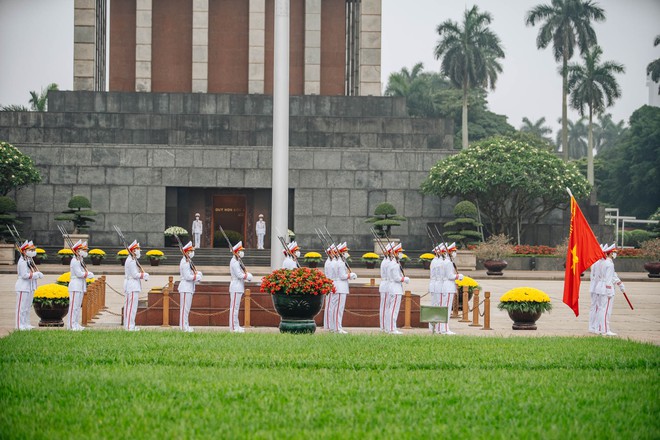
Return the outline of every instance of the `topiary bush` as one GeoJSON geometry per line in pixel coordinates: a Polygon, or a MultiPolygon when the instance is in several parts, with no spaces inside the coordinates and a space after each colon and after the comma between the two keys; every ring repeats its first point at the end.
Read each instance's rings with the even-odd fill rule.
{"type": "Polygon", "coordinates": [[[471,201],[461,201],[455,205],[453,213],[456,218],[444,225],[449,230],[445,237],[450,241],[455,241],[459,248],[465,249],[468,245],[480,243],[482,235],[477,229],[483,225],[477,221],[478,213],[476,206],[471,201]]]}
{"type": "Polygon", "coordinates": [[[407,221],[406,217],[397,214],[396,208],[390,203],[385,202],[378,205],[375,210],[373,216],[364,221],[367,223],[373,223],[375,231],[379,237],[391,237],[391,226],[400,226],[402,221],[407,221]]]}
{"type": "Polygon", "coordinates": [[[91,203],[86,197],[79,195],[75,195],[68,201],[68,207],[69,209],[62,211],[62,214],[55,217],[55,220],[62,221],[71,221],[74,226],[73,234],[77,234],[89,229],[87,223],[96,221],[90,217],[98,215],[96,211],[91,210],[91,203]]]}

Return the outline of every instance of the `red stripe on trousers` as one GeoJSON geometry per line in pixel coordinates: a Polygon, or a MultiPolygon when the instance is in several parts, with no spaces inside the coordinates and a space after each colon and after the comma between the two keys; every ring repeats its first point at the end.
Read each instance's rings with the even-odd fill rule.
{"type": "Polygon", "coordinates": [[[131,298],[129,310],[127,318],[127,329],[130,330],[130,320],[132,316],[132,311],[134,299],[134,296],[132,292],[131,294],[131,298]]]}
{"type": "Polygon", "coordinates": [[[72,292],[73,296],[72,300],[70,318],[70,324],[69,329],[72,329],[72,315],[74,314],[75,306],[75,292],[72,292]]]}
{"type": "Polygon", "coordinates": [[[603,323],[604,323],[605,330],[606,334],[608,332],[607,321],[607,314],[609,309],[610,301],[610,297],[608,297],[607,307],[606,307],[604,315],[603,323]]]}
{"type": "Polygon", "coordinates": [[[392,332],[394,328],[395,325],[396,327],[396,322],[394,316],[394,311],[399,300],[400,295],[392,295],[395,296],[394,303],[392,307],[391,319],[390,326],[390,332],[392,332]]]}
{"type": "Polygon", "coordinates": [[[184,326],[184,322],[185,304],[185,293],[183,293],[183,299],[181,308],[180,325],[180,326],[182,330],[185,329],[184,326]]]}
{"type": "Polygon", "coordinates": [[[21,312],[22,294],[24,292],[20,291],[19,298],[18,306],[17,321],[17,329],[20,329],[20,318],[21,312]]]}
{"type": "Polygon", "coordinates": [[[235,301],[236,295],[237,294],[233,293],[230,295],[232,296],[231,300],[230,321],[230,328],[233,332],[234,328],[234,319],[235,301]]]}

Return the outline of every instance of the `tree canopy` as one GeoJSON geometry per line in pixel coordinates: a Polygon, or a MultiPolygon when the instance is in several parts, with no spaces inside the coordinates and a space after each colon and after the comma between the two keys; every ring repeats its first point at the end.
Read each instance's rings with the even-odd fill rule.
{"type": "Polygon", "coordinates": [[[19,189],[32,183],[38,183],[42,180],[39,172],[35,167],[31,158],[23,154],[15,147],[9,143],[0,141],[0,196],[4,196],[14,189],[19,189]]]}
{"type": "Polygon", "coordinates": [[[421,186],[421,191],[425,194],[433,194],[443,197],[459,197],[473,202],[484,216],[482,220],[488,232],[492,234],[504,233],[511,236],[519,235],[517,229],[523,232],[526,224],[536,223],[554,209],[567,206],[570,199],[566,191],[567,186],[578,199],[590,194],[591,187],[574,164],[564,162],[552,153],[547,146],[538,147],[526,142],[509,137],[498,136],[474,143],[469,148],[442,160],[432,167],[428,176],[421,186]]]}

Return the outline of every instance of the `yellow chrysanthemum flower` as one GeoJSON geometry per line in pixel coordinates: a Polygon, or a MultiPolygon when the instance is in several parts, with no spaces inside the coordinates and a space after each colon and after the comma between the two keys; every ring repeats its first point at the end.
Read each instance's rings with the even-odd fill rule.
{"type": "Polygon", "coordinates": [[[90,256],[94,255],[105,256],[106,254],[103,250],[95,248],[95,249],[90,250],[88,253],[90,256]]]}
{"type": "Polygon", "coordinates": [[[37,288],[34,293],[34,298],[44,298],[53,299],[68,298],[69,295],[67,287],[62,285],[56,284],[45,284],[37,288]]]}
{"type": "Polygon", "coordinates": [[[156,249],[154,249],[147,252],[146,251],[146,256],[162,256],[165,254],[161,251],[156,249]]]}
{"type": "Polygon", "coordinates": [[[313,252],[307,252],[304,256],[304,258],[320,258],[322,257],[320,253],[315,252],[311,251],[313,252]]]}
{"type": "Polygon", "coordinates": [[[363,260],[364,259],[367,259],[376,260],[380,258],[378,254],[372,252],[368,252],[362,255],[363,260]]]}
{"type": "Polygon", "coordinates": [[[466,286],[471,287],[478,287],[479,285],[475,280],[467,276],[463,276],[463,280],[456,280],[456,285],[460,287],[466,286]]]}
{"type": "Polygon", "coordinates": [[[508,291],[500,298],[500,302],[531,302],[548,303],[550,302],[550,298],[547,294],[540,290],[534,288],[526,287],[518,287],[508,291]]]}
{"type": "Polygon", "coordinates": [[[435,255],[431,253],[425,253],[421,255],[420,255],[419,259],[422,260],[433,260],[435,257],[435,255]]]}

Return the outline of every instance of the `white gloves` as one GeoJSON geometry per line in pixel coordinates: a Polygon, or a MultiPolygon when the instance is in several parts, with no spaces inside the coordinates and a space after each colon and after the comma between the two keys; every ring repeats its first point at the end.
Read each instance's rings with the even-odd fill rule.
{"type": "Polygon", "coordinates": [[[461,281],[464,279],[464,275],[462,274],[458,274],[457,277],[458,280],[461,281]]]}
{"type": "Polygon", "coordinates": [[[94,278],[94,274],[91,272],[87,272],[87,276],[86,277],[87,279],[91,279],[94,278]]]}
{"type": "Polygon", "coordinates": [[[196,274],[195,281],[201,281],[203,276],[202,272],[201,271],[197,271],[196,274]]]}
{"type": "Polygon", "coordinates": [[[353,280],[357,279],[357,274],[352,272],[350,275],[350,279],[353,280]]]}
{"type": "Polygon", "coordinates": [[[144,281],[148,281],[149,279],[149,274],[145,272],[144,272],[142,276],[142,277],[144,281]]]}
{"type": "Polygon", "coordinates": [[[44,277],[43,273],[38,271],[33,273],[33,278],[36,279],[40,279],[44,277]]]}
{"type": "Polygon", "coordinates": [[[253,275],[252,274],[248,272],[246,275],[246,279],[248,282],[252,281],[253,277],[253,275]]]}
{"type": "Polygon", "coordinates": [[[402,281],[404,282],[402,283],[408,284],[410,282],[410,278],[406,276],[407,277],[403,277],[402,281]]]}
{"type": "Polygon", "coordinates": [[[618,285],[621,291],[621,292],[625,292],[625,287],[623,283],[621,281],[618,285]]]}

